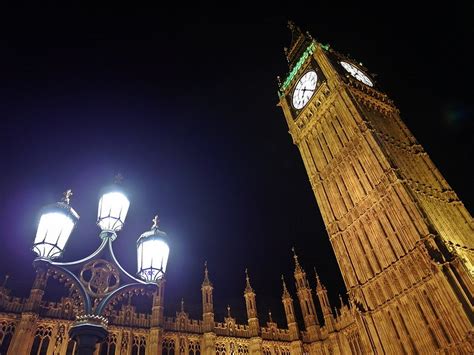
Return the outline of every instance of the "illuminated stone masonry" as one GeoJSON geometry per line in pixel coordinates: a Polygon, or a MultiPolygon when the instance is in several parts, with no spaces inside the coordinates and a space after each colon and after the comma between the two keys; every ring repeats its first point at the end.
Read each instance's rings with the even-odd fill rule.
{"type": "MultiPolygon", "coordinates": [[[[248,318],[247,324],[238,324],[232,314],[229,306],[227,316],[223,321],[214,321],[213,288],[206,265],[202,287],[203,317],[199,320],[190,319],[182,300],[180,310],[175,317],[165,317],[163,312],[165,281],[161,279],[158,290],[153,294],[151,313],[139,313],[131,302],[133,298],[127,295],[117,302],[119,307],[110,307],[106,313],[108,320],[108,336],[96,349],[96,354],[174,354],[198,355],[205,354],[256,354],[275,355],[337,353],[363,354],[364,352],[356,321],[357,311],[353,305],[348,306],[342,302],[333,312],[324,286],[316,275],[316,294],[319,301],[319,313],[324,322],[319,324],[311,288],[304,271],[295,254],[295,282],[298,300],[304,318],[305,330],[299,330],[294,311],[293,299],[284,280],[282,301],[288,323],[286,328],[279,328],[269,312],[267,325],[261,326],[256,306],[256,296],[247,274],[244,295],[248,318]]],[[[75,354],[76,344],[68,335],[79,308],[79,299],[63,297],[60,302],[45,302],[33,286],[29,299],[21,299],[10,295],[10,290],[3,286],[0,290],[0,354],[14,354],[21,353],[38,355],[43,354],[75,354]],[[34,312],[28,306],[34,299],[38,306],[34,312]]],[[[46,279],[53,276],[47,273],[46,279]]]]}
{"type": "Polygon", "coordinates": [[[391,100],[378,88],[362,65],[317,42],[290,22],[293,42],[286,52],[291,72],[278,91],[280,102],[291,136],[301,155],[347,289],[350,302],[354,304],[360,317],[356,318],[365,351],[376,353],[473,353],[474,247],[473,219],[460,200],[400,118],[400,113],[391,100]],[[318,75],[317,83],[301,88],[308,71],[318,75]],[[301,89],[307,101],[302,105],[298,99],[302,96],[301,89]]]}

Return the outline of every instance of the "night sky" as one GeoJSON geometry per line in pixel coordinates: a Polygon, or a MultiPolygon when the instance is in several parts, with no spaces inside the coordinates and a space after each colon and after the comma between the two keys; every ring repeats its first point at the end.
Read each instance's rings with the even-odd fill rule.
{"type": "Polygon", "coordinates": [[[288,68],[282,47],[289,45],[290,35],[285,23],[290,19],[324,43],[364,64],[376,77],[377,85],[394,100],[408,126],[470,211],[474,202],[471,167],[473,148],[472,59],[473,5],[448,9],[388,7],[377,9],[362,6],[320,5],[314,2],[314,8],[269,10],[261,17],[250,9],[229,9],[218,14],[206,9],[168,12],[160,8],[121,9],[37,8],[4,9],[0,39],[0,142],[1,148],[0,277],[9,272],[15,295],[26,295],[34,278],[32,245],[41,206],[58,201],[68,187],[74,192],[71,204],[81,216],[63,257],[68,261],[86,256],[100,244],[95,223],[100,188],[111,183],[116,172],[122,173],[131,204],[125,227],[114,244],[120,262],[131,273],[136,272],[136,238],[150,227],[154,213],[160,213],[161,229],[168,233],[171,252],[168,267],[165,315],[173,315],[183,296],[186,308],[194,318],[201,318],[201,285],[204,263],[207,259],[214,292],[216,320],[222,321],[228,304],[240,323],[246,322],[244,298],[245,271],[248,267],[262,323],[266,322],[269,308],[282,327],[281,273],[294,292],[292,249],[294,245],[314,288],[314,266],[328,288],[333,306],[345,289],[298,151],[292,142],[278,102],[276,76],[286,77],[288,68]]]}

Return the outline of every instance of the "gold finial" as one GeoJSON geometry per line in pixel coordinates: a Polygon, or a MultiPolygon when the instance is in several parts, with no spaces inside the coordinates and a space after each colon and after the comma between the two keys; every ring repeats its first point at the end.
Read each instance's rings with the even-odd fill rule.
{"type": "Polygon", "coordinates": [[[181,312],[184,312],[184,298],[182,298],[181,301],[181,312]]]}
{"type": "Polygon", "coordinates": [[[121,173],[117,173],[114,178],[114,183],[118,185],[121,185],[124,179],[123,175],[121,173]]]}
{"type": "Polygon", "coordinates": [[[273,323],[272,314],[273,313],[269,310],[268,314],[269,316],[269,322],[273,323]]]}
{"type": "Polygon", "coordinates": [[[158,215],[155,215],[153,219],[152,218],[153,226],[152,224],[152,229],[158,229],[159,223],[160,221],[158,215]]]}
{"type": "Polygon", "coordinates": [[[69,205],[71,197],[73,194],[72,190],[70,189],[66,190],[63,194],[63,196],[64,196],[62,200],[64,200],[62,201],[69,205]]]}
{"type": "Polygon", "coordinates": [[[344,304],[341,294],[339,294],[340,303],[341,305],[341,309],[344,305],[344,304]]]}
{"type": "Polygon", "coordinates": [[[227,305],[227,312],[228,318],[231,318],[231,309],[230,305],[227,305]]]}

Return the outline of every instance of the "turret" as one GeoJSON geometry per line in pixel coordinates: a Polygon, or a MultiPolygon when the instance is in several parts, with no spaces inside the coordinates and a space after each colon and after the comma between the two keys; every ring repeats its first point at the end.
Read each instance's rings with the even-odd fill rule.
{"type": "Polygon", "coordinates": [[[204,279],[201,288],[202,292],[203,314],[203,326],[205,332],[212,332],[214,327],[214,321],[213,298],[213,286],[209,279],[208,271],[207,266],[207,262],[205,262],[204,279]]]}
{"type": "Polygon", "coordinates": [[[334,331],[335,327],[335,322],[328,296],[326,287],[322,284],[318,275],[315,269],[316,285],[316,293],[318,297],[323,315],[326,328],[330,332],[334,331]]]}
{"type": "Polygon", "coordinates": [[[285,313],[288,327],[290,334],[290,340],[297,340],[299,337],[299,331],[295,316],[293,300],[287,288],[283,275],[282,276],[283,292],[282,297],[282,301],[284,308],[285,313]]]}
{"type": "Polygon", "coordinates": [[[256,305],[256,295],[251,286],[248,274],[247,269],[245,270],[246,276],[246,287],[244,292],[244,296],[246,304],[249,328],[251,336],[255,337],[259,335],[260,330],[258,317],[256,305]]]}
{"type": "Polygon", "coordinates": [[[295,262],[295,270],[294,274],[299,302],[304,320],[305,327],[311,341],[318,340],[320,331],[319,328],[319,323],[317,318],[316,311],[309,284],[307,280],[305,271],[303,270],[298,261],[298,258],[293,247],[294,258],[295,262]]]}

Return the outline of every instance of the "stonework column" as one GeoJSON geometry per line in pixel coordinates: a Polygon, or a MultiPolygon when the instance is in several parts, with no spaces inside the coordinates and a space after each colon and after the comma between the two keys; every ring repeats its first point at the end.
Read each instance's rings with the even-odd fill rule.
{"type": "Polygon", "coordinates": [[[212,332],[208,332],[210,333],[205,333],[203,334],[202,343],[202,355],[215,355],[216,351],[215,346],[216,338],[216,334],[212,332]]]}
{"type": "Polygon", "coordinates": [[[37,326],[38,315],[30,312],[22,313],[20,321],[18,324],[14,334],[7,354],[10,355],[29,354],[33,343],[36,330],[37,326]]]}
{"type": "Polygon", "coordinates": [[[260,337],[254,337],[250,339],[249,350],[249,354],[252,355],[258,355],[262,354],[262,338],[260,337]]]}
{"type": "Polygon", "coordinates": [[[303,353],[303,348],[302,341],[298,340],[296,340],[291,342],[290,349],[291,355],[302,355],[303,353]]]}

